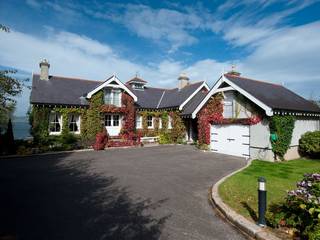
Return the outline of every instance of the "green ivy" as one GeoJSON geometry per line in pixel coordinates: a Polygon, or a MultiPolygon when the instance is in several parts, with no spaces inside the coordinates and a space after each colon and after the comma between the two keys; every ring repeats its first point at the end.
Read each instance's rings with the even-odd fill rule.
{"type": "Polygon", "coordinates": [[[284,156],[288,149],[289,149],[292,137],[293,129],[294,129],[295,119],[293,116],[280,116],[276,115],[276,116],[271,117],[269,125],[271,134],[276,134],[277,138],[274,140],[270,139],[272,146],[272,150],[276,156],[280,157],[280,159],[284,160],[284,156]]]}
{"type": "Polygon", "coordinates": [[[48,132],[49,126],[49,120],[50,108],[43,107],[33,106],[29,114],[29,123],[31,126],[31,132],[30,132],[34,139],[35,144],[36,143],[46,143],[49,135],[49,130],[48,132]]]}
{"type": "Polygon", "coordinates": [[[91,97],[89,105],[89,107],[84,115],[86,116],[82,122],[82,129],[86,129],[83,131],[82,136],[85,140],[87,140],[91,141],[95,139],[96,134],[102,131],[103,130],[103,126],[100,111],[100,109],[104,102],[103,100],[104,94],[103,96],[103,91],[99,91],[91,97]]]}

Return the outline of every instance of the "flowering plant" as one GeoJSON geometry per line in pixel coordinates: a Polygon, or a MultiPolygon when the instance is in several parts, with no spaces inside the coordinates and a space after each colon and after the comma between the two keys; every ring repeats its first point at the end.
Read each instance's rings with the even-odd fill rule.
{"type": "Polygon", "coordinates": [[[297,189],[288,192],[285,202],[276,208],[271,209],[274,215],[274,217],[277,221],[274,225],[279,225],[296,228],[300,233],[300,234],[308,239],[310,234],[320,236],[320,231],[318,227],[320,226],[320,173],[313,173],[311,174],[304,174],[304,178],[297,183],[297,189]]]}

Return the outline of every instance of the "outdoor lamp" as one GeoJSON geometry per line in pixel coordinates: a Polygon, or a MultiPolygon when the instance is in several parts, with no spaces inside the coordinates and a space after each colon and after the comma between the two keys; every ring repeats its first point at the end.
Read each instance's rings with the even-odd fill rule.
{"type": "Polygon", "coordinates": [[[259,226],[264,227],[266,226],[265,214],[266,210],[266,193],[267,195],[266,188],[266,181],[264,177],[259,177],[258,180],[258,212],[259,210],[258,224],[259,226]]]}

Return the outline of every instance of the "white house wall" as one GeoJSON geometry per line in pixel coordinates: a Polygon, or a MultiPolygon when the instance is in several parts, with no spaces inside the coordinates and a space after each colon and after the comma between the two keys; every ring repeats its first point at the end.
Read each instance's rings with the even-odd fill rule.
{"type": "Polygon", "coordinates": [[[270,135],[269,122],[265,117],[262,121],[257,124],[253,125],[250,126],[250,158],[255,159],[260,159],[269,161],[273,161],[274,157],[272,150],[272,147],[270,141],[270,135]]]}
{"type": "MultiPolygon", "coordinates": [[[[271,161],[274,161],[274,155],[272,151],[272,147],[270,141],[270,136],[269,121],[265,118],[263,121],[255,125],[250,126],[250,157],[253,159],[259,159],[271,161]]],[[[299,140],[303,134],[309,131],[313,131],[320,130],[320,120],[314,119],[310,119],[298,117],[295,122],[295,126],[293,131],[292,138],[289,150],[287,152],[284,157],[286,160],[295,159],[300,157],[298,150],[299,140]]]]}
{"type": "Polygon", "coordinates": [[[233,108],[234,116],[237,118],[247,118],[252,116],[252,108],[249,103],[244,97],[239,97],[242,95],[236,93],[235,91],[227,91],[223,93],[226,100],[231,101],[233,101],[233,108]]]}
{"type": "Polygon", "coordinates": [[[297,117],[295,122],[295,126],[293,132],[290,147],[284,157],[287,160],[299,158],[300,157],[298,149],[299,144],[299,140],[303,134],[309,131],[313,131],[320,130],[320,120],[318,119],[309,119],[301,117],[297,117]]]}

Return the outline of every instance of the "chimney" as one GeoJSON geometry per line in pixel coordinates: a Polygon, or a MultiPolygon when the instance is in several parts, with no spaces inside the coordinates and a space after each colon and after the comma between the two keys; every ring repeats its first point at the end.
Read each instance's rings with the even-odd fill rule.
{"type": "Polygon", "coordinates": [[[181,73],[179,77],[178,78],[179,83],[178,86],[179,90],[187,86],[188,84],[189,86],[189,80],[188,76],[184,73],[181,73]]]}
{"type": "Polygon", "coordinates": [[[44,59],[40,62],[39,67],[40,65],[40,80],[49,80],[49,69],[50,65],[48,61],[45,59],[44,59]]]}

